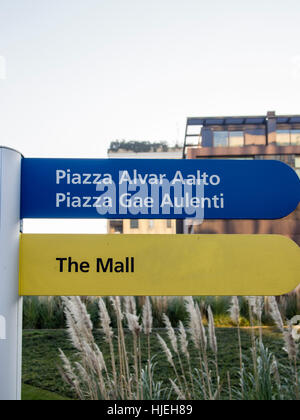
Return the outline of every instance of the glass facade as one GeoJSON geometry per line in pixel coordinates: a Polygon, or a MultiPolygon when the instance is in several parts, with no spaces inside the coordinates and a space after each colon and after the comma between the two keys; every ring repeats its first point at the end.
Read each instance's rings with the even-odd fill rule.
{"type": "Polygon", "coordinates": [[[282,146],[287,146],[291,145],[295,146],[300,145],[300,129],[290,129],[292,130],[286,129],[281,129],[276,131],[276,141],[277,145],[282,146]]]}
{"type": "MultiPolygon", "coordinates": [[[[266,137],[264,129],[247,129],[244,131],[213,131],[213,147],[242,147],[245,145],[266,145],[266,137]]],[[[279,146],[287,146],[291,145],[295,146],[300,145],[300,129],[278,129],[276,132],[276,144],[279,146]]]]}
{"type": "Polygon", "coordinates": [[[213,131],[213,147],[242,147],[246,145],[266,145],[266,138],[264,130],[260,129],[249,130],[241,131],[243,130],[231,131],[213,131]]]}
{"type": "Polygon", "coordinates": [[[189,118],[187,122],[185,144],[188,146],[198,146],[204,148],[239,148],[245,146],[262,146],[275,145],[283,147],[286,146],[300,146],[300,115],[284,116],[277,116],[273,111],[264,116],[253,117],[249,116],[234,117],[230,116],[224,117],[196,118],[189,118]]]}
{"type": "Polygon", "coordinates": [[[213,146],[216,147],[228,147],[229,136],[228,131],[216,131],[214,132],[213,143],[214,143],[213,146]]]}
{"type": "Polygon", "coordinates": [[[244,146],[244,132],[242,131],[233,131],[229,132],[229,146],[232,147],[240,147],[244,146]]]}
{"type": "Polygon", "coordinates": [[[296,130],[291,130],[291,134],[290,132],[291,138],[291,145],[300,145],[300,129],[294,129],[296,130]]]}
{"type": "Polygon", "coordinates": [[[245,131],[245,144],[246,146],[255,145],[261,145],[265,146],[266,144],[266,130],[263,128],[247,128],[245,131]]]}
{"type": "MultiPolygon", "coordinates": [[[[244,130],[231,130],[213,131],[213,147],[240,147],[252,145],[266,145],[266,136],[265,129],[261,128],[247,128],[244,130]]],[[[207,147],[207,145],[205,144],[202,146],[207,147]]],[[[299,143],[300,145],[300,138],[298,139],[299,143]]],[[[300,129],[298,135],[300,136],[300,129]]]]}
{"type": "Polygon", "coordinates": [[[276,135],[276,141],[277,145],[283,146],[287,146],[290,145],[290,130],[277,130],[276,135]]]}

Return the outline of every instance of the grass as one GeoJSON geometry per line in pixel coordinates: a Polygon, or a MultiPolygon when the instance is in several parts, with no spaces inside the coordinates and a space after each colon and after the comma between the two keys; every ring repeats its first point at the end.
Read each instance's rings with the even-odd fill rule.
{"type": "MultiPolygon", "coordinates": [[[[24,302],[23,321],[24,329],[58,329],[66,327],[65,318],[62,302],[60,297],[25,297],[24,302]]],[[[188,315],[184,304],[184,300],[180,297],[174,298],[159,297],[152,300],[153,326],[157,328],[165,327],[162,320],[162,314],[166,313],[173,325],[178,325],[179,321],[185,323],[188,319],[188,315]]],[[[204,311],[209,306],[211,306],[217,326],[231,326],[233,325],[228,314],[231,302],[231,297],[213,296],[208,296],[204,297],[194,297],[204,311]]],[[[292,294],[283,297],[280,301],[280,311],[285,319],[290,319],[295,315],[299,313],[300,307],[300,295],[292,294]]],[[[87,299],[86,297],[85,302],[92,321],[95,328],[99,326],[99,315],[97,299],[87,299]]],[[[240,304],[241,326],[250,326],[248,305],[245,298],[239,298],[240,304]]],[[[117,327],[115,315],[108,298],[104,298],[109,314],[111,318],[113,327],[117,327]]],[[[273,321],[268,313],[264,310],[262,320],[263,324],[270,326],[274,325],[273,321]]],[[[138,314],[141,314],[144,302],[142,298],[137,298],[136,301],[138,314]]]]}
{"type": "Polygon", "coordinates": [[[68,400],[68,398],[59,395],[39,388],[34,387],[29,385],[23,384],[22,387],[22,400],[25,401],[45,401],[64,400],[68,400]]]}
{"type": "MultiPolygon", "coordinates": [[[[42,390],[46,390],[54,394],[49,394],[49,399],[56,399],[57,395],[62,397],[75,398],[68,386],[64,384],[58,369],[61,364],[57,348],[61,348],[73,361],[76,357],[73,347],[69,341],[66,330],[33,330],[23,332],[23,381],[26,385],[24,389],[24,397],[27,399],[42,399],[46,398],[42,390]],[[35,388],[27,388],[28,385],[35,388]]],[[[216,332],[219,345],[219,350],[220,370],[221,382],[226,381],[227,371],[230,371],[232,378],[232,383],[237,384],[238,379],[239,359],[237,341],[237,330],[234,328],[217,328],[216,332]]],[[[156,355],[156,361],[159,367],[156,372],[156,379],[161,380],[167,385],[169,382],[169,377],[172,376],[172,370],[162,352],[154,331],[151,341],[152,353],[156,355]]],[[[281,363],[287,364],[287,357],[282,349],[283,345],[281,335],[272,328],[264,328],[263,333],[265,346],[269,348],[277,357],[281,363]]],[[[250,330],[246,328],[242,330],[242,345],[244,354],[251,360],[251,339],[250,330]]],[[[97,331],[95,333],[96,342],[100,345],[105,358],[109,353],[108,345],[104,342],[103,335],[97,331]]],[[[126,333],[126,343],[130,352],[134,351],[131,333],[126,333]]],[[[143,363],[147,362],[146,345],[146,338],[142,336],[142,348],[146,350],[142,353],[143,363]]],[[[191,350],[191,358],[196,368],[197,360],[197,354],[191,350]]],[[[166,330],[159,330],[159,334],[168,342],[166,330]]]]}

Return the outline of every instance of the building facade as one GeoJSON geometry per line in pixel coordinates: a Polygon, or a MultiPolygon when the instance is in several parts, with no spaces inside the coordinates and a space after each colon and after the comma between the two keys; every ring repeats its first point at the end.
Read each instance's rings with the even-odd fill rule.
{"type": "MultiPolygon", "coordinates": [[[[182,159],[182,147],[177,146],[173,147],[168,147],[165,143],[156,144],[145,142],[117,142],[112,144],[111,148],[108,151],[108,158],[115,159],[182,159]]],[[[175,220],[151,220],[133,219],[131,220],[126,219],[122,220],[108,220],[108,234],[176,234],[177,224],[175,220]]]]}
{"type": "MultiPolygon", "coordinates": [[[[273,159],[282,161],[291,166],[300,175],[300,115],[293,115],[277,116],[274,112],[270,112],[264,116],[221,117],[199,118],[188,118],[187,122],[185,142],[183,152],[183,158],[189,159],[273,159]]],[[[281,234],[289,237],[300,245],[300,205],[294,212],[286,218],[278,220],[206,220],[203,224],[193,226],[191,222],[186,221],[185,232],[202,234],[225,234],[281,234]]]]}

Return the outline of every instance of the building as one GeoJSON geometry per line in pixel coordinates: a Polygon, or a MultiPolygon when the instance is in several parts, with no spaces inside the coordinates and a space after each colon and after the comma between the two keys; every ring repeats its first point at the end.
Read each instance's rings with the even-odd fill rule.
{"type": "Polygon", "coordinates": [[[112,142],[108,152],[108,158],[133,159],[182,159],[182,147],[178,146],[170,147],[164,142],[157,143],[133,141],[118,141],[112,142]]]}
{"type": "MultiPolygon", "coordinates": [[[[117,159],[182,159],[182,147],[176,146],[170,147],[165,143],[138,142],[134,141],[128,142],[123,141],[121,142],[112,142],[109,150],[108,151],[108,158],[117,159]]],[[[176,234],[176,230],[177,222],[174,220],[151,220],[133,219],[131,220],[125,219],[123,220],[108,220],[108,233],[113,234],[176,234]]]]}
{"type": "MultiPolygon", "coordinates": [[[[277,116],[275,112],[269,112],[264,116],[219,117],[201,118],[187,118],[185,142],[182,156],[187,159],[274,159],[282,161],[293,167],[300,177],[300,115],[291,115],[277,116]]],[[[300,245],[300,205],[294,213],[281,220],[207,220],[201,225],[192,226],[191,222],[186,222],[185,231],[196,233],[222,234],[226,233],[253,234],[279,234],[288,236],[300,245]]]]}

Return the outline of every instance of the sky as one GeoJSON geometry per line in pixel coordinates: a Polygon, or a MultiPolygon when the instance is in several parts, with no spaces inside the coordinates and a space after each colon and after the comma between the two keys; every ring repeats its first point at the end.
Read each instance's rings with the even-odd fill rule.
{"type": "MultiPolygon", "coordinates": [[[[109,144],[116,139],[183,142],[186,118],[192,116],[238,115],[259,115],[274,110],[279,114],[300,114],[298,94],[300,87],[300,0],[225,0],[125,0],[0,0],[0,144],[15,148],[28,157],[48,157],[105,158],[109,144]]],[[[73,231],[76,223],[76,232],[105,231],[104,221],[83,221],[79,224],[72,221],[28,222],[28,231],[73,231]]]]}

